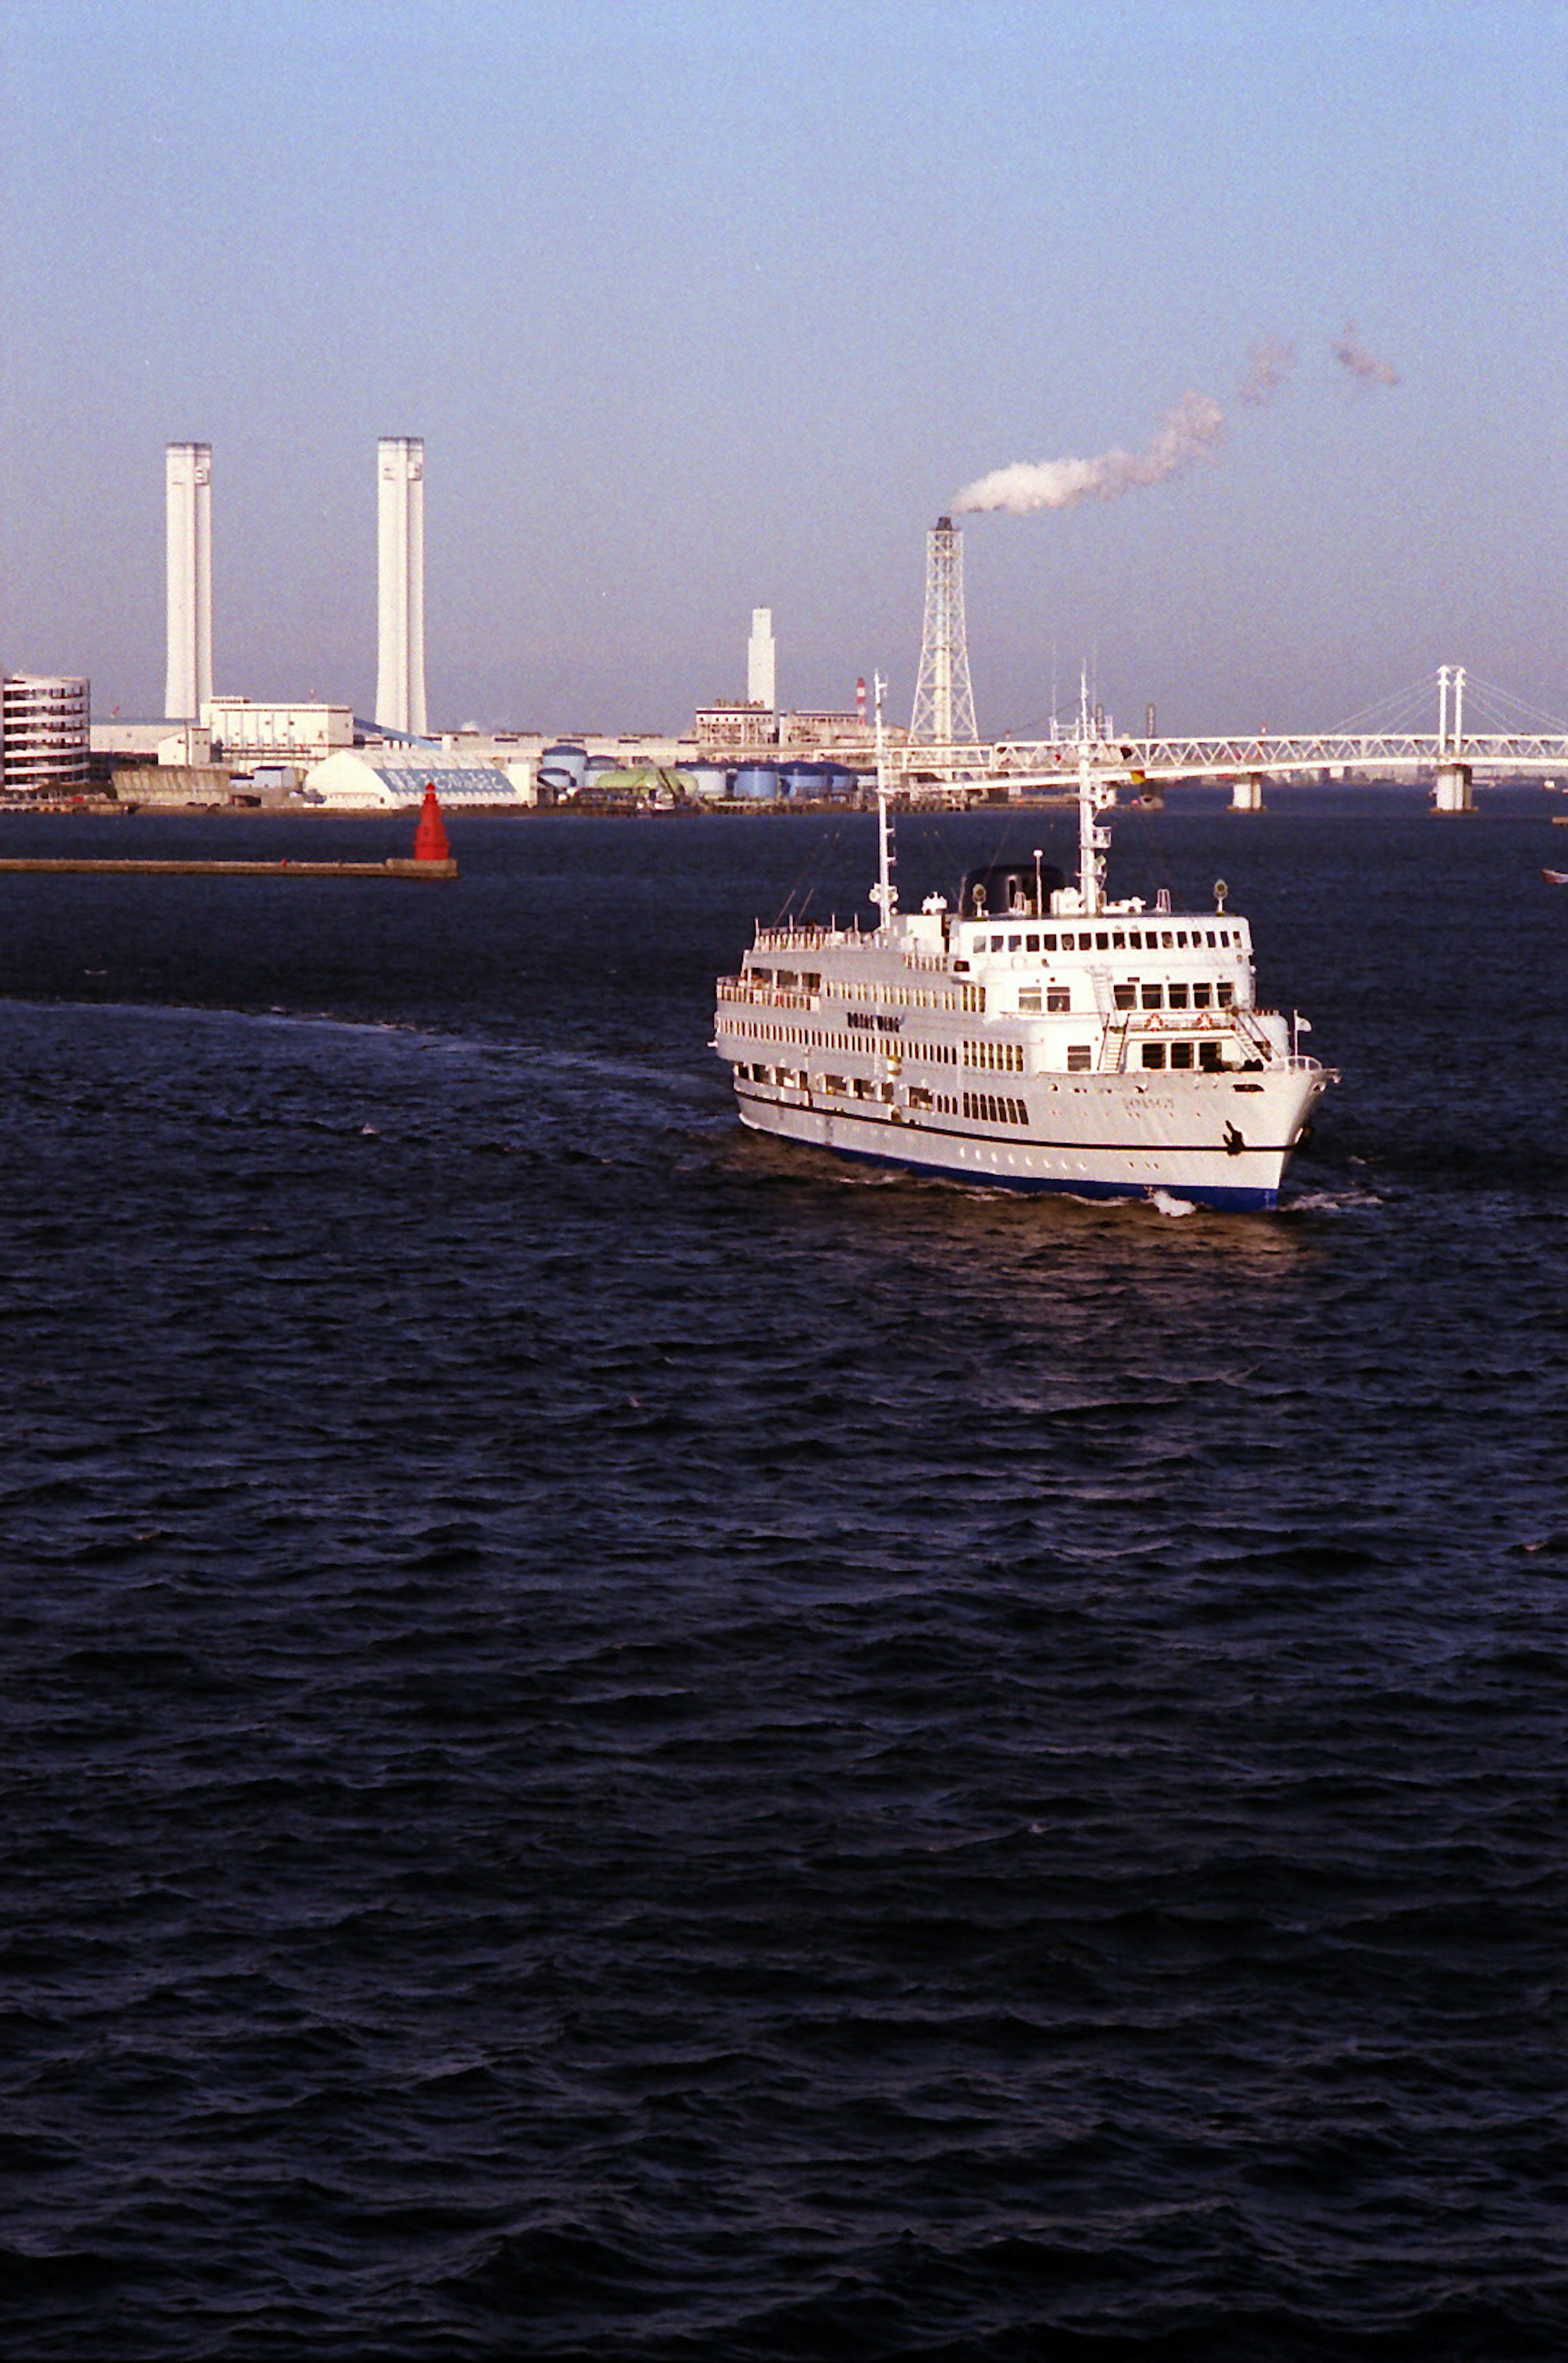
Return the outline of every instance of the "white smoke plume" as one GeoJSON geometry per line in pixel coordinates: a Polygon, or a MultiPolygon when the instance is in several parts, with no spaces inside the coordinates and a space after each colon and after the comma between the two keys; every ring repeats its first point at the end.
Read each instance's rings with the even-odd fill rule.
{"type": "Polygon", "coordinates": [[[1400,373],[1392,364],[1373,355],[1361,344],[1354,323],[1349,321],[1333,348],[1335,357],[1353,379],[1366,386],[1391,386],[1400,383],[1400,373]]]}
{"type": "Polygon", "coordinates": [[[1134,454],[1117,448],[1088,460],[1067,458],[1038,463],[1016,463],[990,472],[958,493],[951,505],[953,512],[1004,511],[1018,515],[1072,506],[1087,497],[1112,500],[1135,488],[1157,483],[1182,472],[1210,452],[1224,430],[1224,413],[1211,398],[1189,391],[1168,415],[1144,452],[1134,454]]]}
{"type": "Polygon", "coordinates": [[[1242,404],[1256,406],[1267,405],[1296,363],[1296,350],[1294,343],[1270,336],[1249,347],[1248,367],[1237,389],[1237,399],[1242,404]]]}

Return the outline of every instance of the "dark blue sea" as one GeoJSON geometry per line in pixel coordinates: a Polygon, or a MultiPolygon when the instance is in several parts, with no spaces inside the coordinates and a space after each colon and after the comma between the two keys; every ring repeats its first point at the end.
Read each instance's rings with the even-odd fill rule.
{"type": "MultiPolygon", "coordinates": [[[[1568,905],[1560,801],[1522,789],[1440,822],[1412,792],[1284,791],[1255,818],[1201,795],[1118,822],[1112,889],[1203,899],[1217,874],[1257,929],[1263,998],[1310,1016],[1309,1048],[1342,1071],[1273,1215],[1010,1198],[853,1168],[742,1135],[709,1044],[713,978],[781,908],[869,915],[870,819],[455,820],[456,884],[0,875],[4,1706],[0,2354],[17,2358],[552,2358],[552,2363],[1273,2363],[1273,2358],[1555,2358],[1568,2351],[1568,905]]],[[[0,852],[350,856],[407,850],[406,822],[0,817],[0,852]]],[[[906,902],[1004,849],[1070,858],[1070,815],[911,819],[899,843],[906,902]]]]}

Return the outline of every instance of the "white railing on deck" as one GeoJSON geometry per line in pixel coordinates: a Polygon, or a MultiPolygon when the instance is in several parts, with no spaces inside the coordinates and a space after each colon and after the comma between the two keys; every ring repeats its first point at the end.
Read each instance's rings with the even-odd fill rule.
{"type": "Polygon", "coordinates": [[[856,946],[870,940],[859,928],[802,926],[798,927],[759,927],[756,932],[754,949],[773,951],[815,949],[841,945],[856,946]]]}

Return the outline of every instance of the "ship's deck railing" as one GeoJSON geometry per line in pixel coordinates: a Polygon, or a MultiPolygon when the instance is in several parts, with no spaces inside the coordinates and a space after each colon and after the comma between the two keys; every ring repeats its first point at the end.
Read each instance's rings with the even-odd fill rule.
{"type": "Polygon", "coordinates": [[[870,937],[857,927],[850,928],[813,926],[785,927],[759,927],[755,936],[755,949],[773,951],[816,949],[842,945],[859,946],[870,941],[870,937]]]}
{"type": "Polygon", "coordinates": [[[790,1009],[811,1010],[818,1005],[820,996],[815,993],[754,983],[746,976],[719,977],[717,983],[717,996],[719,1001],[790,1009]]]}

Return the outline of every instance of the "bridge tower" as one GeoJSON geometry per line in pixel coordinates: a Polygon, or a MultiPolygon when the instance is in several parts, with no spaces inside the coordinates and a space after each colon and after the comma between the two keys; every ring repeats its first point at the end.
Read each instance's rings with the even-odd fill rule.
{"type": "Polygon", "coordinates": [[[1440,714],[1438,739],[1438,756],[1433,792],[1433,809],[1440,813],[1465,813],[1474,811],[1472,766],[1463,760],[1463,699],[1465,668],[1443,666],[1439,667],[1440,714]],[[1451,682],[1453,695],[1452,721],[1450,725],[1449,696],[1451,682]]]}
{"type": "Polygon", "coordinates": [[[923,648],[909,736],[914,742],[931,744],[973,743],[978,738],[968,660],[964,615],[962,535],[944,515],[928,536],[923,648]]]}

